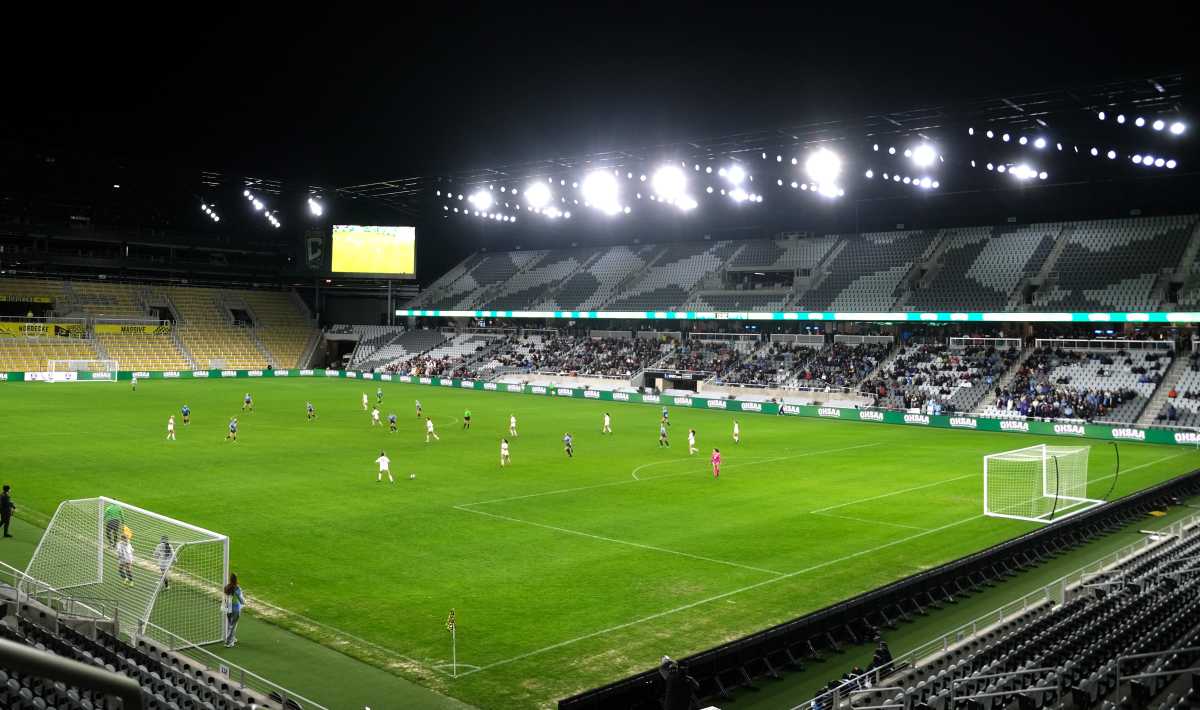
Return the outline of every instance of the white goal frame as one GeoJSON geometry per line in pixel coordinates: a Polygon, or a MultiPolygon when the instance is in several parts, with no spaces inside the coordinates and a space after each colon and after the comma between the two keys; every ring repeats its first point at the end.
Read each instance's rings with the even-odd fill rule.
{"type": "Polygon", "coordinates": [[[47,361],[47,382],[116,382],[119,369],[119,361],[110,359],[55,359],[47,361]],[[79,372],[86,372],[91,373],[91,377],[87,379],[81,379],[77,376],[79,372]]]}
{"type": "Polygon", "coordinates": [[[227,631],[223,586],[229,577],[229,537],[108,497],[65,500],[58,506],[27,567],[21,584],[25,593],[37,593],[41,585],[58,590],[69,590],[71,597],[86,605],[92,602],[125,635],[150,637],[173,650],[223,641],[227,631]],[[127,582],[116,553],[117,543],[128,531],[134,560],[127,568],[131,579],[127,582]],[[161,539],[165,536],[170,544],[170,556],[162,554],[161,539]]]}
{"type": "Polygon", "coordinates": [[[1039,444],[1027,447],[983,456],[983,512],[985,516],[1044,523],[1078,514],[1106,502],[1087,497],[1089,446],[1056,446],[1039,444]],[[1017,493],[1017,499],[996,500],[999,487],[1016,479],[1019,484],[1021,476],[1030,479],[1027,492],[1017,493]],[[1029,472],[1006,470],[1000,464],[1022,466],[1029,472]],[[1070,464],[1064,472],[1059,461],[1065,461],[1070,464]]]}

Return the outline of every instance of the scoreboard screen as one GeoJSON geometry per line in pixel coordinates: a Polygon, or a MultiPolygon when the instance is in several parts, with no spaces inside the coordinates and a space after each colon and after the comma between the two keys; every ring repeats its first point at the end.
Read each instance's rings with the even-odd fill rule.
{"type": "Polygon", "coordinates": [[[334,225],[332,235],[332,262],[331,271],[335,273],[375,275],[403,278],[415,278],[415,246],[416,236],[415,227],[393,226],[334,225]]]}

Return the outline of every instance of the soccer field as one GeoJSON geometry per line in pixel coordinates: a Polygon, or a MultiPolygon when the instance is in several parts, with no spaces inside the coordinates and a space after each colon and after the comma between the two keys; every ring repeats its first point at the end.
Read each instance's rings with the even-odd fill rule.
{"type": "MultiPolygon", "coordinates": [[[[671,448],[657,446],[659,407],[384,383],[383,415],[397,413],[400,432],[372,426],[359,401],[377,383],[331,380],[150,381],[139,384],[7,385],[0,389],[0,431],[4,432],[5,477],[22,512],[50,516],[61,499],[106,495],[231,536],[231,558],[256,615],[264,615],[449,695],[484,708],[548,707],[555,699],[655,665],[663,653],[682,657],[1029,531],[1035,524],[982,517],[982,455],[1045,442],[1046,438],[672,408],[671,448]],[[444,623],[451,607],[457,615],[459,678],[449,677],[450,639],[444,623]],[[167,417],[187,403],[193,411],[191,425],[178,424],[178,441],[165,441],[167,417]],[[521,436],[510,438],[513,466],[500,469],[498,448],[514,413],[521,436]],[[375,459],[385,450],[397,483],[376,483],[375,459]],[[428,444],[413,400],[434,420],[441,440],[428,444]],[[707,459],[714,445],[724,457],[720,480],[714,480],[707,459]],[[226,423],[237,414],[241,423],[238,443],[225,442],[226,423]],[[685,432],[696,428],[701,452],[689,457],[685,432]],[[564,431],[575,435],[575,458],[563,453],[564,431]],[[242,394],[250,388],[256,411],[240,413],[242,394]],[[614,435],[600,435],[603,412],[612,413],[614,435]],[[734,446],[730,432],[735,415],[741,423],[742,443],[734,446]],[[319,419],[306,421],[305,401],[314,402],[319,419]],[[470,431],[461,429],[464,409],[474,414],[470,431]]],[[[1114,498],[1193,469],[1200,461],[1194,448],[1123,444],[1114,498]]],[[[1090,496],[1102,497],[1112,484],[1113,447],[1103,442],[1090,443],[1090,496]]]]}

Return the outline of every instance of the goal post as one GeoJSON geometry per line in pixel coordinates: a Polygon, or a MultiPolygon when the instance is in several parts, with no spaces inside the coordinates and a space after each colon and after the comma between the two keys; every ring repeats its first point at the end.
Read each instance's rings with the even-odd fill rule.
{"type": "Polygon", "coordinates": [[[114,609],[111,619],[123,634],[149,637],[168,647],[177,648],[213,643],[225,639],[224,586],[229,570],[229,540],[226,536],[110,498],[100,497],[65,501],[59,505],[27,567],[23,592],[35,593],[39,584],[65,592],[84,603],[95,599],[97,608],[114,609]],[[132,563],[126,557],[132,551],[132,563]]]}
{"type": "Polygon", "coordinates": [[[1045,523],[1082,512],[1105,501],[1087,498],[1089,446],[1054,446],[1040,444],[1028,447],[983,456],[983,497],[984,515],[1045,523]]]}
{"type": "Polygon", "coordinates": [[[116,382],[119,368],[119,361],[108,359],[54,359],[47,362],[48,382],[84,381],[99,382],[116,382]]]}

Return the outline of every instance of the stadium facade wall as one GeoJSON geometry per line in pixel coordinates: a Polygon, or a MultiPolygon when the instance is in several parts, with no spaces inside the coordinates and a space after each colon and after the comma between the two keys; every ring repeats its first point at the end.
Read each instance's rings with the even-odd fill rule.
{"type": "MultiPolygon", "coordinates": [[[[136,375],[140,380],[305,377],[335,378],[413,384],[478,391],[502,392],[554,397],[647,404],[766,415],[810,417],[881,424],[981,431],[1158,444],[1195,446],[1200,444],[1200,432],[1118,425],[1040,421],[1025,419],[998,419],[969,415],[930,415],[895,410],[863,409],[784,404],[709,397],[650,394],[553,385],[510,384],[453,378],[426,377],[329,369],[214,370],[181,371],[119,371],[116,380],[127,381],[136,375]]],[[[0,372],[0,383],[33,382],[48,381],[47,372],[0,372]]],[[[58,373],[71,376],[67,380],[88,381],[110,380],[110,373],[58,373]]]]}

